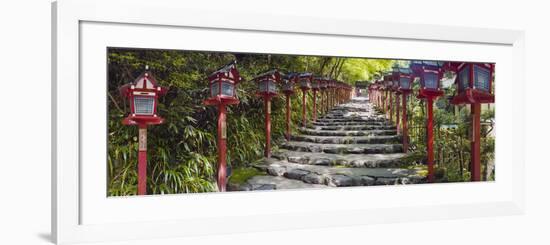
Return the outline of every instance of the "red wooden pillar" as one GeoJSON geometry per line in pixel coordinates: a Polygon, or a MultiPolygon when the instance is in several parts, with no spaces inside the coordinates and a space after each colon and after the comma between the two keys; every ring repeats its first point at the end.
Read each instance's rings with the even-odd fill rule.
{"type": "Polygon", "coordinates": [[[398,133],[401,131],[400,128],[400,97],[398,93],[396,93],[395,100],[395,106],[396,124],[396,129],[398,133]]]}
{"type": "Polygon", "coordinates": [[[317,117],[317,108],[316,101],[317,93],[317,89],[313,89],[313,111],[312,120],[315,121],[316,121],[317,117]]]}
{"type": "Polygon", "coordinates": [[[290,116],[291,118],[290,109],[291,102],[290,99],[290,94],[286,94],[286,138],[289,142],[290,141],[291,133],[290,116]]]}
{"type": "Polygon", "coordinates": [[[434,181],[434,151],[433,146],[434,142],[433,129],[433,98],[428,96],[427,101],[427,113],[428,113],[426,133],[427,135],[427,154],[428,176],[428,182],[431,182],[430,183],[434,181]]]}
{"type": "Polygon", "coordinates": [[[146,195],[147,171],[147,124],[139,124],[139,128],[138,155],[138,195],[146,195]]]}
{"type": "Polygon", "coordinates": [[[324,112],[325,114],[324,109],[323,103],[324,101],[324,90],[321,90],[319,94],[320,96],[320,112],[323,116],[324,112]]]}
{"type": "Polygon", "coordinates": [[[382,110],[385,114],[386,112],[386,91],[383,91],[380,100],[382,100],[382,110]]]}
{"type": "Polygon", "coordinates": [[[393,94],[390,90],[389,92],[389,106],[388,104],[389,110],[389,118],[390,122],[393,122],[393,105],[394,107],[393,100],[393,94]]]}
{"type": "Polygon", "coordinates": [[[403,137],[402,141],[403,143],[403,147],[404,153],[407,153],[408,151],[408,134],[407,115],[407,93],[403,93],[402,96],[403,109],[402,110],[402,133],[403,137]]]}
{"type": "Polygon", "coordinates": [[[332,93],[332,89],[327,89],[327,111],[331,109],[331,103],[332,93]]]}
{"type": "Polygon", "coordinates": [[[271,122],[270,118],[271,108],[271,96],[265,94],[264,99],[264,104],[265,122],[265,126],[266,140],[264,154],[265,157],[268,158],[272,155],[270,153],[271,133],[271,122]]]}
{"type": "Polygon", "coordinates": [[[384,95],[384,91],[379,91],[379,108],[383,110],[382,111],[386,112],[385,111],[385,106],[384,102],[385,100],[384,95]]]}
{"type": "Polygon", "coordinates": [[[226,150],[227,152],[226,143],[227,136],[226,117],[226,108],[224,104],[221,104],[217,107],[219,108],[219,112],[217,125],[218,129],[217,133],[218,145],[218,177],[217,182],[218,188],[220,192],[226,192],[226,150]]]}
{"type": "Polygon", "coordinates": [[[306,100],[307,90],[302,90],[303,94],[302,99],[302,126],[305,127],[306,125],[306,100]]]}
{"type": "Polygon", "coordinates": [[[481,171],[480,156],[480,123],[481,103],[472,103],[471,106],[472,133],[471,146],[471,181],[481,181],[480,175],[481,171]]]}

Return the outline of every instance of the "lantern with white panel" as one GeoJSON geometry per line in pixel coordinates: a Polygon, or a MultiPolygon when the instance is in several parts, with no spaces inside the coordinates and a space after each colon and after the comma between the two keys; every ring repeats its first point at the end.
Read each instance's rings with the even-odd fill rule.
{"type": "Polygon", "coordinates": [[[242,80],[236,66],[236,61],[232,61],[214,72],[208,76],[210,92],[210,98],[206,99],[203,103],[210,106],[216,106],[218,109],[217,136],[218,146],[218,175],[217,180],[218,190],[221,192],[225,192],[226,188],[227,170],[227,163],[226,154],[227,150],[226,145],[227,137],[226,112],[226,106],[231,105],[238,104],[239,101],[236,95],[236,85],[242,80]]]}
{"type": "Polygon", "coordinates": [[[137,195],[143,195],[147,194],[146,186],[147,174],[147,126],[162,124],[165,120],[157,115],[158,98],[166,93],[166,89],[160,87],[155,79],[149,71],[145,71],[132,83],[124,85],[119,89],[121,95],[129,100],[130,110],[130,114],[121,122],[126,125],[137,125],[139,129],[138,148],[138,182],[137,195]]]}

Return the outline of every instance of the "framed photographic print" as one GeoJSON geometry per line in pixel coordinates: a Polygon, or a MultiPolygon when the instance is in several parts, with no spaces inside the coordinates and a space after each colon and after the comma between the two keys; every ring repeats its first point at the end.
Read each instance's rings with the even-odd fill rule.
{"type": "Polygon", "coordinates": [[[215,234],[241,232],[518,214],[523,212],[523,119],[522,115],[523,67],[523,32],[519,31],[283,16],[260,18],[255,14],[193,9],[187,4],[161,0],[154,3],[134,0],[131,6],[118,1],[64,1],[53,2],[53,146],[52,162],[53,198],[52,233],[57,243],[156,238],[213,234],[212,226],[224,227],[215,234]]]}

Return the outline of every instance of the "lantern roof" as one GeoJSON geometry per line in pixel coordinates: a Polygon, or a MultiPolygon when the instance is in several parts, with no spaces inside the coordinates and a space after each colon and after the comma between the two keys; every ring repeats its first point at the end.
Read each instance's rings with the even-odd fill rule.
{"type": "Polygon", "coordinates": [[[154,77],[152,75],[150,71],[145,71],[134,80],[133,84],[136,88],[145,89],[155,89],[157,86],[158,88],[158,83],[154,77]]]}
{"type": "Polygon", "coordinates": [[[167,89],[159,86],[157,81],[154,77],[150,71],[145,71],[142,73],[131,83],[126,84],[121,86],[119,89],[120,94],[124,97],[128,97],[129,93],[131,93],[131,90],[137,89],[140,90],[155,90],[159,95],[163,95],[167,93],[167,89]]]}
{"type": "Polygon", "coordinates": [[[298,78],[298,77],[300,73],[294,72],[289,72],[287,73],[282,75],[282,78],[285,80],[292,80],[298,78]]]}
{"type": "Polygon", "coordinates": [[[259,81],[269,79],[274,80],[278,83],[281,79],[282,74],[283,75],[278,69],[275,68],[264,72],[252,79],[253,80],[259,81]]]}
{"type": "Polygon", "coordinates": [[[208,80],[212,81],[213,80],[219,78],[224,78],[232,81],[236,83],[240,82],[241,78],[242,79],[238,71],[236,66],[237,62],[238,61],[234,60],[229,63],[223,66],[212,73],[208,76],[208,80]]]}
{"type": "Polygon", "coordinates": [[[436,61],[427,61],[417,60],[413,60],[412,62],[411,60],[410,68],[415,74],[419,74],[425,70],[437,70],[443,67],[444,62],[436,61]]]}
{"type": "Polygon", "coordinates": [[[306,78],[311,80],[313,77],[313,73],[305,72],[304,73],[300,73],[299,76],[300,79],[302,79],[306,78]]]}

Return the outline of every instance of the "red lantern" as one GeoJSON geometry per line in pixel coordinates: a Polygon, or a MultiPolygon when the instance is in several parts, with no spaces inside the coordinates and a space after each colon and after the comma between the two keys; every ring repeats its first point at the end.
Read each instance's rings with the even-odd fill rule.
{"type": "Polygon", "coordinates": [[[119,89],[120,93],[129,100],[130,108],[130,114],[122,121],[126,125],[155,125],[163,123],[163,119],[157,115],[158,98],[166,93],[166,89],[159,86],[157,82],[151,74],[152,73],[146,71],[139,76],[132,84],[126,84],[119,89]]]}
{"type": "Polygon", "coordinates": [[[122,96],[128,98],[130,106],[130,114],[123,120],[123,124],[128,125],[138,125],[139,129],[138,154],[138,195],[146,195],[146,190],[147,154],[147,125],[157,125],[163,123],[164,119],[157,115],[158,98],[166,93],[166,89],[160,87],[155,79],[148,70],[139,76],[133,83],[122,86],[119,90],[122,96]]]}
{"type": "Polygon", "coordinates": [[[227,162],[226,155],[227,128],[226,121],[226,105],[238,104],[239,101],[236,95],[236,86],[242,79],[236,67],[236,61],[234,61],[217,70],[208,76],[211,97],[202,102],[206,105],[217,106],[218,108],[217,136],[218,144],[218,173],[217,184],[220,192],[225,192],[226,188],[226,160],[227,162]]]}
{"type": "Polygon", "coordinates": [[[494,64],[486,63],[462,63],[450,62],[445,66],[453,66],[457,68],[450,70],[456,70],[457,75],[456,79],[457,89],[457,93],[454,97],[452,103],[457,104],[489,103],[494,103],[494,96],[492,92],[492,79],[494,71],[494,64]]]}
{"type": "Polygon", "coordinates": [[[265,124],[266,140],[264,155],[267,158],[271,157],[270,145],[271,139],[271,122],[270,118],[271,110],[271,98],[277,95],[278,90],[277,85],[281,80],[281,74],[277,69],[273,69],[262,74],[253,79],[258,83],[258,90],[257,94],[263,97],[264,101],[265,124]]]}
{"type": "Polygon", "coordinates": [[[412,61],[411,68],[415,76],[420,78],[420,83],[419,98],[429,98],[427,97],[435,98],[444,94],[440,87],[440,81],[443,75],[442,68],[443,63],[435,61],[412,61]]]}
{"type": "Polygon", "coordinates": [[[236,95],[236,87],[242,78],[241,78],[239,73],[236,67],[236,61],[233,61],[228,64],[222,67],[214,72],[208,76],[210,92],[210,98],[209,98],[203,102],[207,105],[225,105],[238,104],[239,102],[236,95]]]}
{"type": "Polygon", "coordinates": [[[471,158],[471,181],[481,181],[480,144],[481,137],[480,132],[481,122],[480,124],[481,103],[494,103],[494,95],[492,91],[493,83],[494,64],[490,63],[475,63],[453,62],[446,62],[445,69],[456,73],[457,94],[453,98],[451,103],[456,104],[471,104],[471,158]]]}

